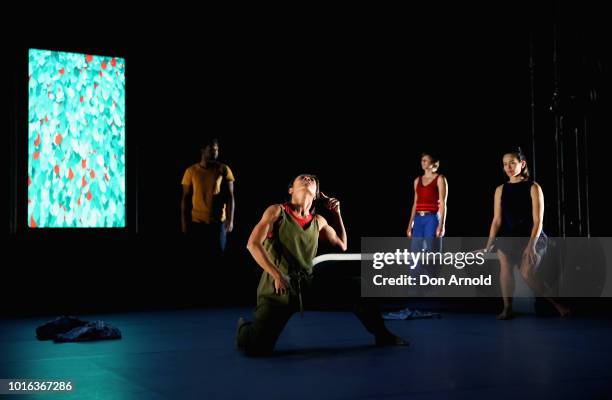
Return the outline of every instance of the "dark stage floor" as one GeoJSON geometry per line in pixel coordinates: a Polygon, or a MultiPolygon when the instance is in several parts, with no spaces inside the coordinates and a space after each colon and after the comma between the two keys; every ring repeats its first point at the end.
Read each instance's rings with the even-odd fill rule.
{"type": "Polygon", "coordinates": [[[612,320],[582,319],[542,319],[526,316],[507,322],[495,321],[494,315],[447,313],[440,319],[388,322],[393,331],[411,340],[413,346],[406,348],[377,348],[371,345],[372,340],[352,314],[340,312],[309,312],[302,321],[298,314],[290,321],[278,344],[276,356],[263,359],[249,359],[234,349],[234,332],[237,316],[251,314],[248,309],[206,309],[194,310],[78,316],[88,320],[102,319],[120,328],[125,338],[117,341],[58,344],[37,341],[34,336],[35,327],[51,318],[12,319],[0,321],[0,378],[61,378],[75,381],[75,391],[70,395],[20,396],[15,398],[108,399],[205,399],[222,398],[311,399],[315,398],[358,399],[539,398],[610,398],[612,391],[612,320]]]}

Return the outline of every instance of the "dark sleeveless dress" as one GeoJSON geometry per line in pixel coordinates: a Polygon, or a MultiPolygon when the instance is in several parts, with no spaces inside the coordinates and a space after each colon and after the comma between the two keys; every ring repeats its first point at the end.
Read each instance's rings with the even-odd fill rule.
{"type": "MultiPolygon", "coordinates": [[[[501,202],[502,216],[502,224],[496,242],[497,249],[502,250],[510,259],[513,264],[519,264],[521,260],[523,252],[529,241],[533,225],[531,189],[534,183],[531,179],[515,183],[506,183],[503,185],[501,202]]],[[[536,252],[541,255],[545,252],[547,243],[546,235],[542,231],[536,243],[536,252]]]]}

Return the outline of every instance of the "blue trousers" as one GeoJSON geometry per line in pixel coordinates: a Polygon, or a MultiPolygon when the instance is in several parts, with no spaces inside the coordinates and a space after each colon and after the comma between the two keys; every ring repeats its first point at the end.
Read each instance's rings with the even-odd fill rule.
{"type": "Polygon", "coordinates": [[[439,243],[436,243],[436,233],[439,223],[439,218],[437,214],[428,214],[423,216],[415,215],[414,224],[413,222],[411,252],[420,252],[421,250],[430,251],[435,251],[439,250],[439,243]]]}
{"type": "MultiPolygon", "coordinates": [[[[414,220],[412,233],[411,252],[420,252],[423,250],[426,252],[431,252],[442,251],[442,238],[436,238],[436,233],[439,223],[439,218],[437,214],[427,214],[423,216],[416,215],[414,220]]],[[[409,275],[416,277],[422,273],[426,273],[431,276],[437,270],[434,268],[427,268],[422,270],[420,262],[409,271],[409,275]]]]}
{"type": "Polygon", "coordinates": [[[225,250],[227,242],[227,235],[224,224],[222,222],[200,223],[192,222],[189,229],[192,236],[200,238],[203,247],[208,253],[219,257],[225,250]]]}

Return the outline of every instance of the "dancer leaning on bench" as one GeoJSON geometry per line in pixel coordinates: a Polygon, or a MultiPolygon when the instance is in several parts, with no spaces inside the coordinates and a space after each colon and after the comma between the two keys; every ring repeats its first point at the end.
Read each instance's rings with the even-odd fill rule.
{"type": "Polygon", "coordinates": [[[569,309],[550,296],[550,292],[537,277],[535,273],[546,249],[547,238],[543,231],[544,199],[541,187],[530,179],[526,158],[519,147],[509,151],[503,155],[503,165],[504,171],[508,178],[508,182],[497,187],[494,196],[494,216],[491,224],[487,248],[490,252],[495,246],[500,263],[500,282],[503,300],[503,311],[497,316],[501,321],[514,318],[512,303],[515,283],[513,269],[515,265],[519,267],[521,276],[537,296],[545,297],[563,318],[570,313],[569,309]]]}
{"type": "Polygon", "coordinates": [[[341,216],[339,201],[319,192],[319,181],[314,175],[302,174],[295,178],[289,187],[290,201],[283,204],[276,204],[267,208],[262,218],[252,231],[247,247],[255,260],[264,271],[261,277],[257,292],[257,304],[252,323],[239,318],[236,341],[238,348],[248,355],[258,356],[271,354],[277,340],[287,322],[295,312],[301,311],[316,298],[320,300],[328,294],[330,302],[334,300],[334,294],[339,288],[346,289],[347,285],[351,287],[351,300],[354,300],[354,312],[365,327],[374,336],[376,345],[386,346],[390,345],[405,346],[408,342],[392,334],[385,326],[377,306],[361,298],[359,278],[343,278],[333,282],[312,274],[312,260],[316,256],[319,239],[345,251],[347,247],[347,236],[341,216]],[[321,216],[315,213],[313,203],[318,197],[333,216],[333,227],[321,216]]]}

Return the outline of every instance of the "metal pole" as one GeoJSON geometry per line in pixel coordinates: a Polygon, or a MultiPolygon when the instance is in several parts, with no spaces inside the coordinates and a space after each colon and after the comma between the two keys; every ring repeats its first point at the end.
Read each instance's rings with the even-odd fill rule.
{"type": "MultiPolygon", "coordinates": [[[[555,150],[556,172],[557,209],[558,236],[565,237],[564,213],[562,210],[562,165],[561,137],[561,122],[562,118],[559,114],[559,81],[560,77],[558,61],[558,39],[557,24],[555,20],[553,24],[553,93],[551,110],[554,114],[554,132],[555,150]]],[[[558,17],[555,11],[554,17],[558,17]]]]}
{"type": "Polygon", "coordinates": [[[584,132],[583,136],[584,142],[584,157],[585,179],[585,205],[586,217],[587,237],[591,237],[590,224],[590,217],[589,194],[589,177],[588,156],[589,150],[588,146],[587,129],[587,117],[585,113],[584,118],[584,132]]]}
{"type": "Polygon", "coordinates": [[[581,196],[580,161],[580,156],[579,141],[578,137],[579,133],[578,127],[574,129],[575,137],[576,164],[576,172],[577,186],[576,184],[577,192],[577,197],[578,219],[578,235],[582,237],[582,215],[581,196]]]}
{"type": "Polygon", "coordinates": [[[535,66],[534,57],[534,43],[533,32],[531,32],[529,39],[529,61],[530,83],[530,91],[531,123],[532,151],[532,164],[533,180],[537,180],[536,177],[536,161],[535,118],[535,96],[534,73],[535,66]]]}

